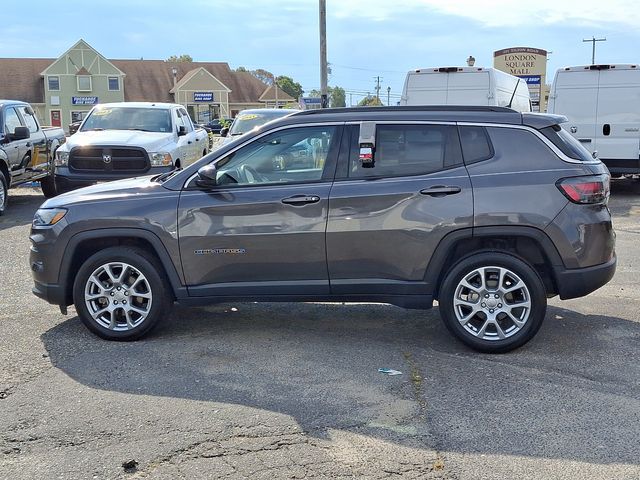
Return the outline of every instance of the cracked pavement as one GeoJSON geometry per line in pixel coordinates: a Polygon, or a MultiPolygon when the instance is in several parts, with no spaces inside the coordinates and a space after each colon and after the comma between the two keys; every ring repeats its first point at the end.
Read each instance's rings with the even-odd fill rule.
{"type": "Polygon", "coordinates": [[[515,352],[497,356],[477,354],[460,345],[446,332],[435,309],[424,313],[385,305],[347,304],[225,304],[194,308],[174,307],[171,317],[143,341],[116,344],[95,338],[81,324],[71,307],[68,317],[32,295],[28,260],[30,219],[43,198],[37,189],[21,188],[10,191],[10,208],[0,220],[2,294],[0,300],[0,478],[128,479],[255,478],[385,478],[502,479],[507,478],[640,479],[638,428],[640,424],[640,338],[638,285],[640,232],[640,182],[615,182],[610,203],[618,236],[619,268],[612,282],[586,298],[567,301],[551,300],[546,320],[536,339],[515,352]],[[390,377],[377,372],[381,366],[401,370],[403,375],[390,377]]]}

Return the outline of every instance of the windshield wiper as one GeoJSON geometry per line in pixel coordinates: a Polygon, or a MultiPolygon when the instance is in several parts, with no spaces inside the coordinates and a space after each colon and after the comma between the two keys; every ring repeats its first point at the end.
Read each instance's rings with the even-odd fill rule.
{"type": "Polygon", "coordinates": [[[152,178],[152,181],[160,182],[161,183],[165,181],[171,176],[178,172],[180,170],[172,170],[172,171],[164,173],[152,178]]]}
{"type": "Polygon", "coordinates": [[[151,130],[141,128],[137,128],[131,127],[133,128],[129,128],[126,130],[133,130],[138,131],[151,132],[151,130]]]}

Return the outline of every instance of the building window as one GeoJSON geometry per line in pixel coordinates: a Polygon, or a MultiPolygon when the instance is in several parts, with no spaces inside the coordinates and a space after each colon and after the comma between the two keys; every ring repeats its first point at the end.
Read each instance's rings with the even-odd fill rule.
{"type": "Polygon", "coordinates": [[[120,89],[119,82],[119,78],[117,77],[108,77],[108,89],[111,91],[119,91],[120,89]]]}
{"type": "Polygon", "coordinates": [[[48,79],[48,89],[51,91],[59,91],[60,89],[59,77],[57,76],[49,76],[48,79]]]}
{"type": "Polygon", "coordinates": [[[80,91],[90,91],[92,90],[92,86],[91,77],[89,76],[77,76],[77,90],[80,91]]]}

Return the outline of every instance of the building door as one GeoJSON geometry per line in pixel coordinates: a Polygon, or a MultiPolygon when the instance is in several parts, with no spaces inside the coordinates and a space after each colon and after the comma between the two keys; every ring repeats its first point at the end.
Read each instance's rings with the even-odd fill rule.
{"type": "Polygon", "coordinates": [[[60,110],[51,110],[50,112],[51,126],[57,127],[61,127],[61,114],[60,110]]]}

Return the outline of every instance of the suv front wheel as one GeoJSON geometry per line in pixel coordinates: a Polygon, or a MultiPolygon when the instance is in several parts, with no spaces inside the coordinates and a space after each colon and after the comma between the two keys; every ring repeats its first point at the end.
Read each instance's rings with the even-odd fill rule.
{"type": "Polygon", "coordinates": [[[98,252],[86,260],[79,270],[74,283],[73,296],[75,307],[83,323],[94,333],[103,338],[110,340],[136,340],[150,331],[165,315],[171,305],[169,297],[171,294],[162,276],[162,271],[156,259],[142,250],[128,247],[111,247],[98,252]]]}
{"type": "Polygon", "coordinates": [[[529,341],[538,331],[544,319],[546,311],[546,293],[544,285],[536,271],[528,264],[514,256],[498,252],[484,252],[474,254],[464,258],[452,267],[445,277],[440,291],[439,304],[441,315],[448,330],[465,344],[478,351],[490,353],[502,353],[515,349],[529,341]]]}

